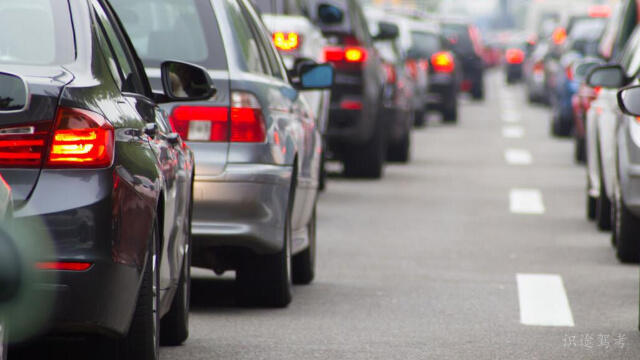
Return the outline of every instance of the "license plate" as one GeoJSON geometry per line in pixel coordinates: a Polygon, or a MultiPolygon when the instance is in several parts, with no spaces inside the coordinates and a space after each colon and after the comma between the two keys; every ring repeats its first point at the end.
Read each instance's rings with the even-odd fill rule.
{"type": "Polygon", "coordinates": [[[197,141],[206,141],[210,139],[211,133],[211,122],[209,121],[193,120],[189,122],[188,140],[197,141]]]}

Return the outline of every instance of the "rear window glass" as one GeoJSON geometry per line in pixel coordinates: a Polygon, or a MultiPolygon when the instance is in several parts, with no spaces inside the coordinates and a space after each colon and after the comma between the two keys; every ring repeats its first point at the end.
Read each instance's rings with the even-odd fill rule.
{"type": "Polygon", "coordinates": [[[442,24],[442,31],[445,36],[456,50],[464,53],[465,52],[473,51],[473,44],[469,32],[467,25],[459,24],[442,24]]]}
{"type": "Polygon", "coordinates": [[[414,53],[419,57],[429,57],[433,54],[441,49],[441,43],[439,35],[434,34],[425,32],[421,32],[411,31],[411,47],[412,53],[414,53]]]}
{"type": "Polygon", "coordinates": [[[124,26],[139,56],[147,66],[159,66],[164,60],[175,60],[196,63],[209,69],[226,70],[227,66],[224,49],[214,12],[208,0],[110,0],[124,26]]]}
{"type": "Polygon", "coordinates": [[[0,63],[7,64],[52,65],[68,64],[75,60],[75,45],[68,3],[60,0],[1,0],[0,5],[0,63]]]}

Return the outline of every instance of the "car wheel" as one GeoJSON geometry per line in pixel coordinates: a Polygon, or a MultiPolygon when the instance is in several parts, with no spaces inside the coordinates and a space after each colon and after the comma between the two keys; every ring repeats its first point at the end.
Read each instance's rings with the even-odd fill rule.
{"type": "Polygon", "coordinates": [[[159,359],[159,338],[160,332],[159,311],[159,251],[158,247],[159,243],[159,232],[157,222],[154,222],[148,257],[144,270],[143,277],[138,296],[136,307],[128,334],[121,340],[119,348],[120,352],[119,359],[134,360],[155,360],[159,359]]]}
{"type": "Polygon", "coordinates": [[[588,194],[586,196],[586,207],[587,219],[590,220],[594,220],[596,217],[596,198],[593,197],[588,194]]]}
{"type": "Polygon", "coordinates": [[[237,296],[240,303],[246,306],[262,306],[284,308],[291,302],[292,295],[291,290],[291,244],[292,240],[291,217],[291,211],[294,203],[293,199],[295,186],[295,182],[292,186],[292,190],[285,220],[283,245],[282,250],[274,254],[262,255],[248,254],[237,271],[237,296]]]}
{"type": "Polygon", "coordinates": [[[576,136],[575,138],[574,157],[574,158],[577,163],[584,164],[586,161],[586,143],[584,138],[581,139],[576,136]]]}
{"type": "Polygon", "coordinates": [[[619,260],[624,263],[640,263],[640,241],[637,236],[640,231],[640,220],[630,212],[621,197],[618,201],[614,201],[616,208],[614,211],[615,218],[614,229],[612,237],[612,241],[616,247],[616,253],[619,260]]]}
{"type": "Polygon", "coordinates": [[[182,344],[189,336],[189,309],[191,289],[191,280],[190,276],[191,260],[191,248],[189,243],[188,251],[184,258],[179,282],[169,312],[162,318],[161,322],[160,343],[167,346],[177,346],[182,344]]]}
{"type": "Polygon", "coordinates": [[[426,112],[423,108],[423,110],[416,110],[414,116],[414,126],[418,128],[422,128],[426,126],[426,112]]]}
{"type": "Polygon", "coordinates": [[[410,131],[407,131],[400,142],[394,143],[389,146],[388,151],[387,159],[392,162],[404,163],[408,163],[410,159],[410,155],[411,141],[410,131]]]}
{"type": "Polygon", "coordinates": [[[386,134],[383,130],[383,121],[377,121],[372,138],[364,144],[351,146],[346,151],[344,163],[344,172],[347,177],[356,178],[361,178],[378,179],[382,177],[386,151],[386,141],[385,143],[386,134]]]}
{"type": "Polygon", "coordinates": [[[311,283],[315,277],[316,255],[316,209],[314,208],[311,219],[307,227],[309,241],[309,245],[305,250],[292,257],[292,279],[294,284],[306,285],[311,283]]]}
{"type": "Polygon", "coordinates": [[[471,90],[471,95],[474,100],[483,100],[485,96],[484,86],[484,82],[482,78],[481,76],[481,78],[474,82],[473,86],[471,90]]]}
{"type": "Polygon", "coordinates": [[[596,214],[595,218],[597,225],[600,230],[611,230],[611,202],[606,193],[604,189],[603,183],[603,177],[601,172],[600,174],[600,182],[599,195],[596,201],[596,214]]]}
{"type": "Polygon", "coordinates": [[[457,102],[454,101],[452,104],[443,109],[442,114],[443,118],[443,122],[448,123],[457,123],[458,117],[458,109],[457,102]]]}
{"type": "Polygon", "coordinates": [[[318,183],[318,190],[322,192],[323,191],[325,191],[326,187],[327,177],[326,166],[325,168],[326,163],[326,159],[324,151],[323,151],[321,155],[320,162],[319,176],[318,183]]]}

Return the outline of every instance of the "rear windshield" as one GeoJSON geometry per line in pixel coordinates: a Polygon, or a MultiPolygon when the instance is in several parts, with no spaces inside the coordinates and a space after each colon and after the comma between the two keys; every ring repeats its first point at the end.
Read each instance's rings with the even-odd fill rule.
{"type": "Polygon", "coordinates": [[[424,32],[411,31],[411,48],[412,52],[415,52],[416,56],[425,58],[429,57],[440,50],[442,49],[440,37],[436,34],[424,32]]]}
{"type": "Polygon", "coordinates": [[[208,0],[110,0],[124,26],[140,57],[147,66],[159,66],[163,61],[170,60],[184,61],[201,65],[209,69],[220,70],[227,70],[227,65],[224,49],[213,8],[208,0]]]}
{"type": "Polygon", "coordinates": [[[55,65],[69,64],[75,60],[75,45],[69,9],[67,1],[53,0],[1,0],[0,5],[0,64],[55,65]]]}
{"type": "Polygon", "coordinates": [[[604,31],[606,24],[606,19],[598,18],[592,18],[588,19],[582,19],[575,22],[569,35],[570,38],[577,40],[595,41],[599,40],[604,31]]]}
{"type": "Polygon", "coordinates": [[[461,52],[468,52],[473,51],[473,44],[469,32],[468,26],[463,24],[442,24],[442,30],[444,35],[450,42],[455,49],[461,52]]]}

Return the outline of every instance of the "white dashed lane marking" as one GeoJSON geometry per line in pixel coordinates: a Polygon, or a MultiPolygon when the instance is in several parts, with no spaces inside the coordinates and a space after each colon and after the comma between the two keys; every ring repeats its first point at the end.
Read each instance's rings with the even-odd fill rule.
{"type": "Polygon", "coordinates": [[[509,165],[530,165],[533,161],[531,153],[529,151],[521,149],[507,149],[504,154],[505,160],[509,165]]]}
{"type": "Polygon", "coordinates": [[[563,282],[562,277],[554,274],[516,274],[520,311],[520,322],[525,325],[538,326],[571,327],[575,325],[571,310],[563,282]]]}
{"type": "Polygon", "coordinates": [[[516,138],[520,138],[524,137],[524,129],[520,126],[504,126],[502,130],[503,137],[508,138],[514,139],[516,138]]]}
{"type": "Polygon", "coordinates": [[[536,189],[512,189],[510,192],[510,211],[515,214],[524,214],[537,215],[544,214],[545,210],[543,202],[542,193],[536,189]]]}

